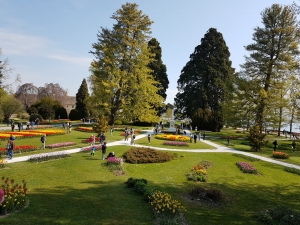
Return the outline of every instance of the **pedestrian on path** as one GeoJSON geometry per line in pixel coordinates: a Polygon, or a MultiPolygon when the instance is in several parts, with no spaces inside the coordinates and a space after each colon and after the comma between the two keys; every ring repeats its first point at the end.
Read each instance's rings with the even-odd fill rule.
{"type": "Polygon", "coordinates": [[[194,143],[196,143],[197,138],[197,134],[195,132],[194,137],[194,143]]]}
{"type": "Polygon", "coordinates": [[[202,136],[203,138],[204,141],[205,139],[206,135],[205,131],[202,136]]]}
{"type": "Polygon", "coordinates": [[[9,139],[7,143],[6,149],[7,151],[7,155],[8,159],[12,159],[13,157],[13,153],[15,146],[15,145],[14,141],[13,141],[9,139]]]}
{"type": "Polygon", "coordinates": [[[278,144],[276,139],[273,143],[274,147],[274,151],[278,150],[277,149],[277,146],[278,144]]]}
{"type": "Polygon", "coordinates": [[[296,148],[296,144],[295,139],[292,143],[292,147],[293,151],[294,152],[296,148]]]}
{"type": "Polygon", "coordinates": [[[102,146],[102,160],[106,159],[105,158],[106,151],[107,149],[106,142],[104,142],[102,146]]]}
{"type": "Polygon", "coordinates": [[[193,135],[194,134],[190,134],[190,143],[192,143],[193,135]]]}
{"type": "Polygon", "coordinates": [[[230,142],[230,136],[228,136],[227,141],[227,146],[229,146],[230,142]]]}
{"type": "Polygon", "coordinates": [[[150,145],[151,135],[151,134],[148,134],[148,142],[150,145]]]}

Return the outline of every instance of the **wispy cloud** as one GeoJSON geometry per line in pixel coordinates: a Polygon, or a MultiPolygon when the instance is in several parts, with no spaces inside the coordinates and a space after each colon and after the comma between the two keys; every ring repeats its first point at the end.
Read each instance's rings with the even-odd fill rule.
{"type": "Polygon", "coordinates": [[[54,42],[45,38],[36,36],[28,35],[11,31],[12,30],[0,28],[0,41],[3,54],[8,55],[28,56],[41,57],[53,59],[58,60],[72,64],[84,66],[89,66],[92,60],[93,59],[85,56],[83,57],[77,56],[72,53],[67,53],[62,49],[56,48],[54,42]]]}
{"type": "Polygon", "coordinates": [[[92,58],[86,57],[78,57],[69,55],[61,54],[51,54],[53,55],[49,55],[46,57],[50,58],[67,62],[73,64],[87,66],[89,66],[92,60],[92,58]]]}

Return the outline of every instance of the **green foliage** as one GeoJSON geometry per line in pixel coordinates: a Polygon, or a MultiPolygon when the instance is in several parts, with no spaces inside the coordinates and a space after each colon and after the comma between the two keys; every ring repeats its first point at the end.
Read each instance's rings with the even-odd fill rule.
{"type": "Polygon", "coordinates": [[[259,125],[257,124],[254,125],[254,126],[250,128],[249,133],[247,137],[247,139],[250,143],[251,149],[253,151],[260,151],[263,146],[264,146],[266,142],[264,138],[265,138],[266,134],[262,134],[260,131],[259,125]]]}
{"type": "Polygon", "coordinates": [[[132,148],[126,152],[125,152],[123,156],[126,162],[131,163],[137,164],[146,163],[156,163],[167,162],[171,161],[174,157],[174,155],[168,153],[155,150],[151,149],[152,148],[135,147],[133,148],[132,148]]]}
{"type": "Polygon", "coordinates": [[[293,210],[285,206],[278,206],[272,209],[266,209],[259,212],[257,216],[258,220],[264,224],[271,225],[275,224],[282,225],[299,225],[300,223],[300,213],[293,210]]]}
{"type": "Polygon", "coordinates": [[[152,60],[148,45],[149,36],[151,32],[150,27],[152,22],[147,15],[142,14],[142,11],[138,10],[138,5],[134,3],[125,3],[120,10],[116,11],[111,18],[116,20],[112,30],[102,28],[98,35],[98,42],[93,44],[93,49],[90,53],[94,55],[96,59],[91,63],[91,86],[93,93],[90,99],[91,107],[101,111],[101,114],[109,115],[109,125],[114,124],[114,120],[121,117],[128,121],[133,120],[148,122],[155,122],[159,120],[155,107],[159,107],[163,105],[163,98],[158,94],[157,81],[155,81],[148,66],[152,60]]]}
{"type": "Polygon", "coordinates": [[[192,121],[192,125],[193,127],[197,126],[198,128],[207,130],[215,132],[218,131],[220,131],[223,126],[223,119],[221,114],[217,111],[211,111],[211,110],[206,108],[204,109],[198,108],[192,115],[191,117],[192,121]]]}
{"type": "Polygon", "coordinates": [[[66,116],[65,115],[64,113],[67,111],[63,111],[63,107],[59,101],[58,100],[54,100],[52,97],[48,96],[37,101],[36,103],[32,104],[31,108],[30,109],[32,115],[34,111],[35,115],[37,109],[37,113],[42,116],[43,119],[46,120],[50,118],[52,119],[57,118],[58,114],[58,113],[62,113],[62,116],[66,116]],[[56,110],[58,110],[57,114],[56,111],[56,110]]]}
{"type": "Polygon", "coordinates": [[[122,120],[118,120],[118,119],[114,121],[114,125],[122,125],[122,120]]]}
{"type": "Polygon", "coordinates": [[[85,102],[86,100],[89,96],[88,88],[87,84],[86,79],[83,79],[83,80],[79,88],[77,93],[76,94],[76,108],[79,112],[80,114],[80,118],[86,118],[88,117],[88,113],[86,107],[87,107],[85,102]]]}
{"type": "Polygon", "coordinates": [[[102,115],[93,126],[94,133],[95,131],[99,136],[102,133],[104,133],[108,131],[109,131],[110,128],[108,124],[108,118],[102,115]]]}
{"type": "MultiPolygon", "coordinates": [[[[240,82],[240,92],[244,97],[248,104],[252,106],[251,110],[255,117],[255,121],[261,129],[264,121],[273,116],[266,111],[271,108],[274,113],[274,109],[282,110],[284,103],[282,97],[288,92],[287,85],[293,75],[293,71],[300,67],[298,59],[299,51],[298,47],[300,31],[297,19],[297,13],[292,6],[287,6],[274,4],[261,12],[263,26],[254,28],[253,39],[255,42],[246,46],[246,50],[250,52],[250,56],[245,58],[246,62],[242,65],[242,69],[239,74],[240,82]]],[[[277,120],[279,120],[278,114],[280,117],[282,113],[277,113],[277,120]]]]}
{"type": "Polygon", "coordinates": [[[43,119],[41,115],[37,114],[32,114],[34,115],[30,115],[29,120],[30,121],[36,121],[36,119],[39,119],[39,121],[42,121],[43,119]]]}
{"type": "Polygon", "coordinates": [[[12,95],[8,95],[4,94],[0,99],[0,116],[3,115],[2,118],[3,116],[4,121],[8,121],[10,117],[12,114],[16,114],[22,112],[23,112],[23,106],[22,102],[18,100],[12,95]]]}
{"type": "Polygon", "coordinates": [[[230,53],[221,33],[214,28],[210,28],[201,40],[201,44],[196,47],[194,52],[190,56],[190,60],[182,70],[178,82],[178,92],[175,99],[176,113],[181,112],[183,117],[195,118],[196,124],[193,119],[193,125],[198,127],[198,129],[206,130],[219,131],[223,124],[223,113],[222,104],[224,101],[228,101],[233,88],[233,76],[234,70],[229,59],[230,53]],[[195,114],[199,108],[204,111],[209,109],[210,115],[207,112],[202,116],[195,114]],[[207,117],[207,121],[204,123],[200,123],[205,116],[207,117]]]}
{"type": "MultiPolygon", "coordinates": [[[[154,78],[157,82],[157,84],[155,85],[158,89],[158,93],[165,101],[167,96],[166,91],[168,88],[169,83],[166,66],[162,61],[161,56],[162,58],[162,53],[161,49],[160,44],[155,38],[153,38],[148,42],[148,46],[150,50],[152,60],[149,64],[148,66],[152,71],[151,73],[154,78]]],[[[160,107],[160,108],[156,109],[159,111],[159,116],[163,113],[165,112],[165,108],[160,107]]]]}
{"type": "Polygon", "coordinates": [[[260,161],[260,159],[245,155],[241,154],[240,154],[235,153],[231,155],[234,156],[241,158],[246,159],[252,162],[256,161],[260,161]]]}
{"type": "Polygon", "coordinates": [[[81,116],[77,109],[72,109],[69,114],[69,119],[72,120],[77,120],[81,119],[81,116]]]}
{"type": "Polygon", "coordinates": [[[295,168],[285,167],[284,170],[285,171],[299,175],[300,175],[300,170],[295,168]]]}

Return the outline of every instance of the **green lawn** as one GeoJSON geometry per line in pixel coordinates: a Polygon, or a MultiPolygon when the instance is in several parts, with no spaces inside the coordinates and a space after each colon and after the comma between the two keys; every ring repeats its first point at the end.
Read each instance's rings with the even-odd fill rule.
{"type": "MultiPolygon", "coordinates": [[[[285,205],[300,212],[300,176],[285,172],[281,166],[261,161],[251,162],[251,164],[259,170],[259,175],[242,173],[235,164],[238,161],[248,161],[228,153],[201,153],[177,152],[177,158],[168,163],[140,164],[124,164],[126,176],[115,176],[105,165],[105,161],[101,160],[101,153],[97,150],[94,157],[90,156],[89,152],[72,154],[69,158],[35,164],[27,162],[8,164],[5,169],[0,170],[1,177],[3,176],[12,178],[19,183],[23,178],[28,182],[30,206],[18,213],[0,219],[1,225],[24,224],[58,225],[69,224],[81,225],[92,224],[114,224],[118,225],[137,224],[154,224],[154,215],[147,202],[131,190],[125,187],[124,182],[130,177],[147,179],[150,186],[157,190],[167,192],[182,203],[187,210],[184,215],[191,224],[223,224],[259,224],[254,215],[261,210],[279,205],[285,205]],[[207,188],[215,188],[221,190],[227,198],[226,202],[215,206],[193,201],[188,194],[189,190],[197,184],[207,188]],[[213,165],[208,171],[208,183],[198,183],[187,181],[185,175],[197,164],[203,160],[211,161],[213,165]]],[[[69,135],[48,137],[47,143],[70,141],[76,141],[78,145],[87,146],[80,143],[82,138],[88,138],[91,133],[73,132],[69,135]]],[[[133,146],[111,146],[107,151],[114,151],[116,155],[120,156],[133,146]]],[[[34,145],[40,144],[39,138],[18,140],[19,143],[30,143],[34,145]]],[[[107,136],[108,142],[124,138],[115,132],[112,137],[107,136]]],[[[160,140],[156,140],[152,137],[151,146],[163,147],[160,140]]],[[[148,145],[146,138],[137,141],[136,143],[148,145]]],[[[234,145],[243,145],[237,141],[230,144],[234,145]]],[[[194,143],[190,145],[191,149],[195,148],[194,143]]],[[[201,143],[197,144],[197,148],[201,148],[201,143]]]]}

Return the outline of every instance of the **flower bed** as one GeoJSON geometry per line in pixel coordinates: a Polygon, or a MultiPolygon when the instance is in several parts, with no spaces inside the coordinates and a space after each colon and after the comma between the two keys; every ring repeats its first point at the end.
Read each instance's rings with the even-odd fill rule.
{"type": "Polygon", "coordinates": [[[49,149],[64,147],[77,145],[76,144],[75,142],[64,142],[62,143],[58,143],[46,145],[46,148],[51,148],[49,149]]]}
{"type": "Polygon", "coordinates": [[[29,162],[33,162],[37,163],[51,160],[59,159],[69,157],[71,156],[68,153],[64,152],[53,152],[51,153],[46,153],[30,156],[28,160],[29,162]]]}
{"type": "MultiPolygon", "coordinates": [[[[87,147],[81,148],[81,151],[91,151],[92,150],[92,146],[87,147]]],[[[98,150],[102,148],[102,145],[94,145],[96,151],[97,150],[98,150]]]]}
{"type": "MultiPolygon", "coordinates": [[[[36,151],[37,147],[35,146],[30,145],[26,146],[15,146],[14,153],[28,152],[32,151],[36,151]]],[[[0,148],[0,156],[1,154],[5,155],[6,153],[6,148],[0,148]]]]}
{"type": "Polygon", "coordinates": [[[2,177],[3,184],[2,187],[4,191],[5,195],[5,200],[2,204],[2,214],[6,214],[9,213],[14,212],[17,210],[23,209],[26,206],[27,202],[27,189],[25,180],[24,179],[20,185],[16,183],[13,179],[2,177]]]}
{"type": "Polygon", "coordinates": [[[258,174],[258,172],[256,168],[254,166],[247,162],[237,162],[236,164],[239,169],[244,173],[258,174]]]}
{"type": "MultiPolygon", "coordinates": [[[[91,143],[91,139],[89,138],[90,139],[85,139],[80,142],[84,143],[91,143]]],[[[98,137],[96,137],[95,140],[96,143],[97,141],[100,142],[100,138],[98,137]]]]}
{"type": "Polygon", "coordinates": [[[158,134],[154,136],[156,137],[154,138],[162,140],[175,141],[184,142],[188,142],[190,141],[190,137],[186,136],[178,135],[160,134],[158,134]]]}
{"type": "Polygon", "coordinates": [[[163,145],[176,146],[184,146],[188,147],[190,145],[188,143],[184,142],[169,141],[167,141],[163,143],[163,145]]]}
{"type": "Polygon", "coordinates": [[[212,165],[212,163],[208,161],[202,161],[197,165],[193,167],[190,173],[186,174],[186,178],[189,180],[194,181],[206,182],[207,180],[207,169],[211,167],[212,165]]]}
{"type": "Polygon", "coordinates": [[[83,132],[93,132],[93,128],[91,127],[78,127],[76,128],[75,129],[75,130],[83,132]]]}
{"type": "Polygon", "coordinates": [[[21,130],[23,131],[9,132],[0,132],[0,139],[4,140],[7,139],[12,135],[17,139],[24,138],[28,138],[41,136],[45,134],[48,136],[55,135],[61,135],[67,133],[63,130],[21,130]]]}
{"type": "Polygon", "coordinates": [[[282,159],[288,159],[290,157],[289,154],[288,154],[284,152],[277,151],[273,151],[273,155],[271,155],[275,158],[282,159]]]}

